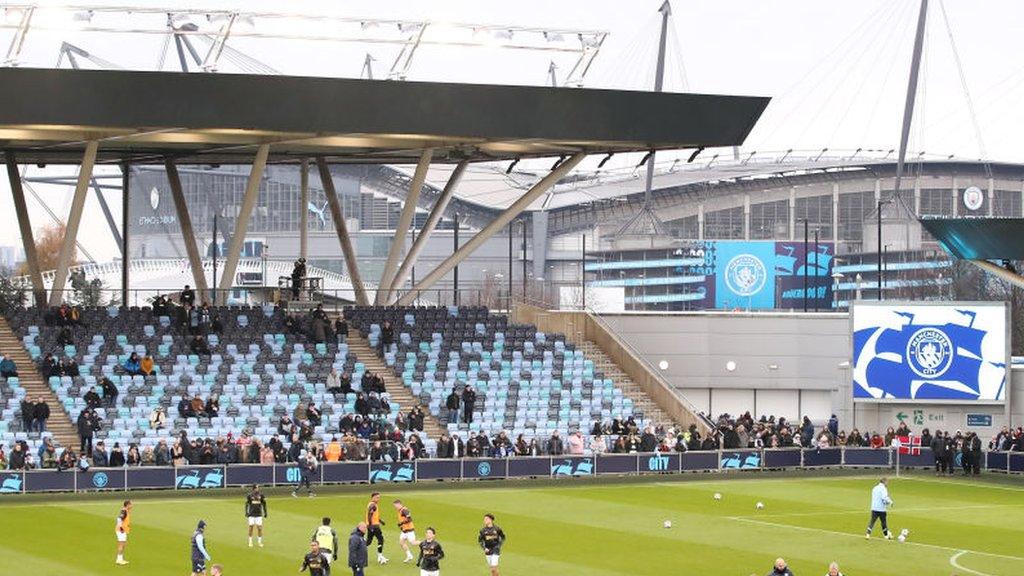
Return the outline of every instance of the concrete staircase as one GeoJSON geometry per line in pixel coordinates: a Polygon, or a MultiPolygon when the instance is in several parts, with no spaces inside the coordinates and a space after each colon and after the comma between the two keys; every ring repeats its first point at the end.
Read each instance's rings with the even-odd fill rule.
{"type": "Polygon", "coordinates": [[[678,425],[657,403],[648,396],[640,386],[632,381],[629,376],[622,371],[617,364],[608,357],[595,342],[588,340],[581,340],[576,342],[579,349],[583,351],[587,358],[594,362],[595,370],[604,373],[606,378],[611,378],[617,387],[623,390],[623,395],[633,400],[634,411],[642,411],[646,421],[654,425],[674,423],[678,425]]]}
{"type": "Polygon", "coordinates": [[[79,442],[76,428],[60,400],[46,383],[22,342],[14,333],[6,319],[0,316],[0,352],[11,357],[17,366],[21,386],[25,388],[28,397],[34,399],[41,397],[49,404],[51,415],[47,423],[47,430],[52,433],[56,442],[66,447],[77,449],[79,442]]]}
{"type": "Polygon", "coordinates": [[[355,353],[359,361],[365,365],[367,370],[371,371],[381,376],[392,401],[397,402],[402,409],[403,414],[413,407],[418,405],[422,407],[424,414],[424,431],[428,437],[435,440],[441,437],[442,432],[446,430],[430,412],[428,406],[422,405],[419,401],[377,354],[376,350],[371,347],[367,339],[357,329],[351,328],[346,341],[351,352],[355,353]]]}

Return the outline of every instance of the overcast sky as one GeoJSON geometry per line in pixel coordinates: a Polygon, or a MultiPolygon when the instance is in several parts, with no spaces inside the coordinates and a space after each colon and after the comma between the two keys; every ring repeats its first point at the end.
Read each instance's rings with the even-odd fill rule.
{"type": "MultiPolygon", "coordinates": [[[[744,147],[744,151],[896,148],[918,5],[917,0],[713,0],[674,0],[666,86],[667,90],[771,96],[774,100],[744,147]]],[[[910,152],[1024,162],[1019,129],[1024,111],[1018,104],[1024,94],[1024,50],[1018,40],[1024,36],[1024,4],[1018,0],[931,0],[924,60],[910,152]],[[963,72],[950,45],[953,37],[963,72]],[[976,114],[970,114],[965,85],[976,114]]],[[[114,5],[182,6],[402,19],[603,30],[610,33],[586,81],[588,87],[648,89],[652,88],[661,0],[519,0],[512,2],[469,0],[280,1],[118,2],[114,5]]],[[[412,62],[409,80],[526,84],[545,84],[549,62],[554,61],[562,79],[574,61],[573,55],[483,48],[475,49],[424,46],[412,62]]],[[[384,76],[397,47],[274,40],[238,40],[228,44],[285,74],[358,77],[368,51],[375,59],[375,76],[384,76]]],[[[106,60],[134,69],[154,69],[161,58],[162,36],[29,32],[23,53],[23,66],[54,67],[61,41],[67,40],[106,60]]],[[[90,196],[81,236],[86,248],[101,261],[117,254],[94,198],[90,196]]],[[[66,217],[71,195],[57,187],[36,186],[59,217],[66,217]]],[[[11,215],[11,225],[0,227],[0,245],[21,244],[11,215]]],[[[0,188],[0,214],[14,214],[5,177],[0,188]]],[[[31,216],[36,228],[51,218],[30,198],[31,216]]],[[[13,32],[0,29],[0,46],[5,52],[13,32]]],[[[175,69],[175,56],[168,52],[164,69],[175,69]]],[[[117,219],[120,204],[110,195],[117,219]]],[[[238,71],[226,62],[223,72],[238,71]]]]}

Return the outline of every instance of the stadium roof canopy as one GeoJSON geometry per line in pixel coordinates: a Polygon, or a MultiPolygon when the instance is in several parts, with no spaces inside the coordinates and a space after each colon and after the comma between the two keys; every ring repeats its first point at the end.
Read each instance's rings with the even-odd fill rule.
{"type": "Polygon", "coordinates": [[[317,155],[338,163],[414,163],[425,148],[434,148],[433,162],[477,161],[735,145],[743,141],[768,103],[769,98],[562,88],[383,81],[280,76],[196,74],[126,71],[0,69],[0,148],[13,151],[21,163],[79,163],[88,141],[99,141],[98,163],[161,163],[168,155],[180,163],[250,164],[258,146],[270,143],[269,163],[287,163],[317,155]]]}
{"type": "Polygon", "coordinates": [[[1024,242],[1021,238],[1024,227],[1024,219],[1016,218],[924,218],[919,220],[925,229],[940,242],[947,251],[956,258],[968,260],[999,260],[1008,259],[1017,260],[1024,259],[1024,242]]]}

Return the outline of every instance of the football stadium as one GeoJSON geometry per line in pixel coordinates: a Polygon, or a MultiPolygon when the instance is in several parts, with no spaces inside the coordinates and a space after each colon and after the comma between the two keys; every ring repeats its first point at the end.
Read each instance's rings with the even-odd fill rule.
{"type": "Polygon", "coordinates": [[[136,4],[1,3],[0,140],[7,174],[0,196],[0,571],[13,574],[276,575],[619,575],[1024,575],[1024,206],[1024,153],[1014,127],[1023,75],[1003,26],[1022,15],[1015,3],[978,7],[956,0],[922,0],[783,4],[573,1],[563,3],[369,2],[221,2],[180,7],[140,1],[136,4]]]}

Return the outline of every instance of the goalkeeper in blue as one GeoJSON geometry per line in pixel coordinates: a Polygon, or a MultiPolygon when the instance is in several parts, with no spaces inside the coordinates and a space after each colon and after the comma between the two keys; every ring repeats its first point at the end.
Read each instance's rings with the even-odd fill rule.
{"type": "Polygon", "coordinates": [[[866,534],[866,538],[870,539],[875,523],[880,520],[884,537],[891,540],[892,536],[888,528],[887,521],[887,513],[889,508],[893,505],[893,501],[889,495],[887,485],[887,478],[882,477],[872,490],[871,507],[871,515],[866,534]]]}

